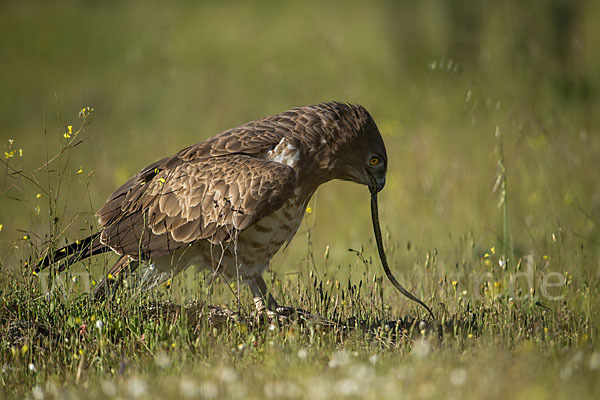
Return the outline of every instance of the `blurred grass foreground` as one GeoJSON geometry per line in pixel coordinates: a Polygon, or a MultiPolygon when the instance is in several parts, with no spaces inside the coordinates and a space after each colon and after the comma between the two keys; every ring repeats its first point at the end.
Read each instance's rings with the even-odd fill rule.
{"type": "MultiPolygon", "coordinates": [[[[239,2],[235,1],[0,2],[0,169],[0,345],[2,397],[149,397],[171,393],[190,398],[277,398],[396,397],[535,398],[593,397],[599,389],[600,353],[598,349],[600,248],[600,2],[592,1],[430,1],[239,2]],[[380,196],[380,210],[390,265],[399,278],[431,305],[438,316],[451,323],[441,346],[417,334],[404,341],[336,332],[319,332],[307,326],[249,327],[241,323],[219,332],[206,325],[189,324],[182,310],[166,308],[149,318],[146,301],[161,305],[196,300],[233,304],[233,292],[220,283],[210,294],[193,272],[176,279],[171,287],[133,300],[119,294],[111,304],[90,304],[77,277],[89,271],[85,286],[98,281],[110,258],[79,266],[69,277],[70,296],[40,297],[44,285],[21,265],[36,257],[52,242],[56,245],[85,236],[97,226],[93,214],[113,190],[145,165],[241,123],[293,107],[329,100],[360,103],[370,111],[382,132],[389,154],[388,184],[380,196]]],[[[318,190],[293,245],[273,260],[270,282],[281,300],[335,317],[386,320],[420,312],[396,294],[382,276],[372,237],[367,189],[337,181],[318,190]]]]}

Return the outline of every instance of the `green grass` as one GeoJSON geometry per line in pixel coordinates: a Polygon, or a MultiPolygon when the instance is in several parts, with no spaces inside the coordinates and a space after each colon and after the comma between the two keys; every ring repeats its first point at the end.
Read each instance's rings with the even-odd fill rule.
{"type": "Polygon", "coordinates": [[[600,373],[598,268],[600,264],[599,75],[595,50],[600,45],[599,8],[595,1],[482,4],[439,1],[415,2],[246,3],[238,2],[172,3],[137,1],[116,4],[24,2],[0,4],[0,157],[0,326],[1,394],[2,398],[151,398],[155,397],[222,398],[595,398],[600,373]],[[247,289],[231,288],[219,281],[208,290],[203,276],[188,270],[168,287],[138,296],[119,291],[111,303],[94,303],[84,294],[88,271],[96,282],[115,257],[100,257],[77,266],[66,297],[57,287],[50,298],[42,297],[46,276],[33,276],[22,265],[48,247],[86,236],[97,227],[93,214],[113,190],[144,165],[232,126],[294,106],[335,99],[361,103],[371,112],[382,132],[390,160],[387,185],[378,198],[389,265],[400,281],[430,305],[446,327],[443,340],[408,325],[403,337],[380,322],[426,317],[424,312],[395,292],[380,268],[370,226],[368,190],[357,185],[335,181],[320,188],[311,202],[311,210],[290,247],[274,258],[267,281],[280,303],[300,307],[338,321],[371,322],[372,331],[323,328],[312,322],[254,325],[242,319],[213,327],[206,304],[226,305],[248,317],[252,302],[247,289]],[[96,109],[83,126],[77,112],[87,105],[96,109]],[[69,125],[79,134],[64,137],[69,125]]]}

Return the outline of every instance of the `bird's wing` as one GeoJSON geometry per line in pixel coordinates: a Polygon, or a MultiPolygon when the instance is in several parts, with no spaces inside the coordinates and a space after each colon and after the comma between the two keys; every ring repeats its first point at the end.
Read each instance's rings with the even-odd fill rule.
{"type": "Polygon", "coordinates": [[[242,154],[228,154],[220,156],[203,157],[189,161],[177,157],[161,160],[144,169],[115,192],[97,214],[102,228],[101,241],[117,252],[136,258],[140,256],[144,258],[165,254],[187,244],[202,239],[218,242],[232,240],[234,232],[243,230],[261,218],[280,208],[292,194],[297,180],[294,170],[286,165],[242,154]]]}

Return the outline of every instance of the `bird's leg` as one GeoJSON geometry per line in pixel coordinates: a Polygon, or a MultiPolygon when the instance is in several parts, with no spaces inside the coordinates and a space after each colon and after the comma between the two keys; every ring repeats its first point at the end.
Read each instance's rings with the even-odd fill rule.
{"type": "Polygon", "coordinates": [[[253,296],[254,303],[258,314],[262,314],[268,310],[272,310],[272,306],[273,302],[276,306],[276,303],[271,294],[267,292],[267,287],[262,275],[254,275],[249,281],[249,285],[251,292],[253,296]]]}

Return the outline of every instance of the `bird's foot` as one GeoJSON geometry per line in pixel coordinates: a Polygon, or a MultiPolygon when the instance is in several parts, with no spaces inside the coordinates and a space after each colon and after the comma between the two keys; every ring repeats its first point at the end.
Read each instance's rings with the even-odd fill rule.
{"type": "Polygon", "coordinates": [[[279,320],[277,321],[283,322],[291,320],[299,317],[307,319],[311,317],[311,314],[304,310],[291,307],[281,306],[270,295],[266,304],[261,298],[259,302],[255,298],[256,311],[254,314],[255,318],[268,321],[279,320]]]}
{"type": "Polygon", "coordinates": [[[253,314],[256,320],[264,323],[276,321],[280,323],[288,323],[291,321],[312,321],[322,325],[335,326],[336,324],[318,315],[314,315],[307,311],[299,308],[289,307],[279,305],[275,300],[272,295],[269,294],[266,299],[263,297],[255,297],[254,300],[257,311],[253,314]]]}

